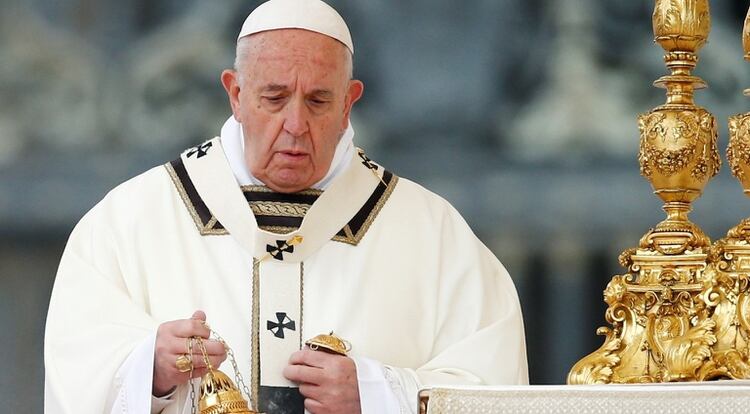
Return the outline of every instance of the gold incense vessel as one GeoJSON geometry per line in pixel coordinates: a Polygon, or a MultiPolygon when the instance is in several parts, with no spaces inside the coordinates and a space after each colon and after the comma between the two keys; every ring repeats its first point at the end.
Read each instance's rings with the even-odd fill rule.
{"type": "MultiPolygon", "coordinates": [[[[192,354],[193,344],[197,345],[208,372],[202,376],[199,391],[199,400],[196,407],[195,391],[191,383],[191,414],[262,414],[252,409],[250,402],[250,393],[244,383],[236,362],[233,351],[221,337],[214,330],[210,331],[224,346],[235,373],[236,385],[225,373],[212,366],[202,337],[193,337],[188,339],[189,354],[192,354]]],[[[192,377],[192,367],[190,372],[192,377]]]]}
{"type": "Polygon", "coordinates": [[[250,409],[248,403],[244,398],[239,390],[228,376],[219,370],[210,369],[201,379],[200,391],[199,410],[200,414],[258,414],[250,409]]]}
{"type": "Polygon", "coordinates": [[[318,350],[344,356],[351,350],[351,344],[347,341],[335,335],[333,331],[328,334],[321,334],[316,336],[305,342],[306,345],[312,350],[316,351],[318,350]]]}

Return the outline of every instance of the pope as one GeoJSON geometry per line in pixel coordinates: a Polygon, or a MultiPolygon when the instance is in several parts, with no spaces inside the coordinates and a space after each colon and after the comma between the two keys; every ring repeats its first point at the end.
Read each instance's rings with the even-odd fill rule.
{"type": "Polygon", "coordinates": [[[171,162],[152,169],[116,187],[84,217],[73,230],[61,260],[50,304],[45,337],[45,407],[47,413],[183,413],[190,409],[193,393],[207,367],[201,351],[190,345],[191,338],[202,337],[208,361],[215,368],[227,359],[226,349],[211,331],[221,334],[234,351],[238,369],[247,382],[252,406],[266,413],[415,413],[419,388],[437,385],[522,384],[528,382],[523,326],[517,295],[508,273],[448,202],[417,184],[386,170],[354,145],[350,113],[365,90],[362,82],[352,78],[354,47],[347,24],[335,10],[321,0],[269,0],[250,13],[237,38],[235,67],[220,74],[232,111],[219,136],[187,150],[171,162]],[[332,331],[351,348],[338,354],[304,346],[306,340],[332,331]]]}

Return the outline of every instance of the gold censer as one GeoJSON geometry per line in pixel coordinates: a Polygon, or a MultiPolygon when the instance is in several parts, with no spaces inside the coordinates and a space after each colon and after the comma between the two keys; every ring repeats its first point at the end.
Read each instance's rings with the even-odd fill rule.
{"type": "MultiPolygon", "coordinates": [[[[223,339],[213,331],[211,331],[225,347],[229,359],[233,366],[237,383],[243,387],[245,395],[226,374],[213,367],[210,361],[202,338],[198,337],[190,338],[189,346],[191,355],[193,343],[197,343],[208,371],[201,379],[198,407],[200,414],[260,414],[253,410],[248,402],[250,398],[250,394],[239,372],[233,352],[223,339]]],[[[196,414],[197,410],[195,398],[195,389],[191,383],[190,390],[192,413],[196,414]]]]}

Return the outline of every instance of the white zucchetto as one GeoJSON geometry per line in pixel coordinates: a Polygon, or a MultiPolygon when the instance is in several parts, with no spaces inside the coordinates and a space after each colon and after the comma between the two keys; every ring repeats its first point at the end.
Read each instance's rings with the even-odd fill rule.
{"type": "Polygon", "coordinates": [[[336,10],[326,3],[320,0],[271,0],[262,4],[252,11],[245,21],[237,40],[246,36],[265,31],[292,28],[303,29],[326,35],[341,42],[354,54],[353,43],[350,32],[345,22],[336,10]]]}

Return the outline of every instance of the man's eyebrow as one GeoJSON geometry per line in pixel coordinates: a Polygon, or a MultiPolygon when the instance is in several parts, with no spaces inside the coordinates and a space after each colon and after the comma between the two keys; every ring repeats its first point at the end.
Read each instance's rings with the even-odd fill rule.
{"type": "Polygon", "coordinates": [[[333,92],[329,90],[325,89],[317,89],[312,91],[309,95],[310,96],[314,96],[322,98],[332,98],[333,96],[333,92]]]}
{"type": "Polygon", "coordinates": [[[287,86],[280,84],[268,84],[262,88],[262,92],[279,92],[288,90],[287,86]]]}

